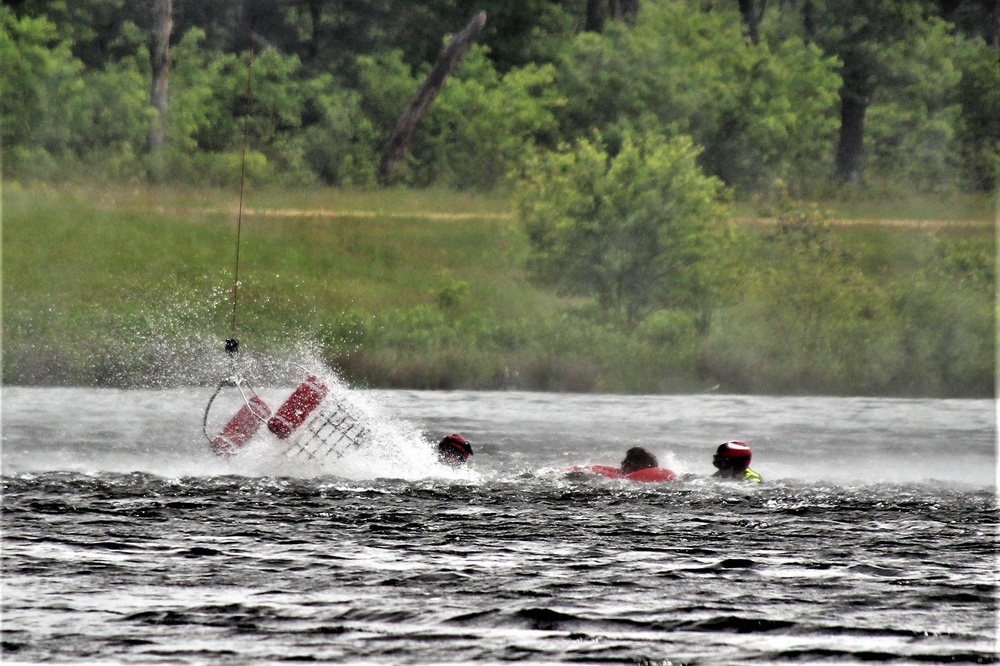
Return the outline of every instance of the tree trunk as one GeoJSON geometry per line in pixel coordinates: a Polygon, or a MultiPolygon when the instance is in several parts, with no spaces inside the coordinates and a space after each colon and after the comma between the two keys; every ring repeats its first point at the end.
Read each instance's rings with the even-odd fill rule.
{"type": "Polygon", "coordinates": [[[587,0],[586,9],[586,17],[584,30],[590,32],[603,33],[605,17],[605,0],[587,0]]]}
{"type": "Polygon", "coordinates": [[[169,55],[169,41],[172,28],[172,0],[155,0],[153,10],[152,38],[150,45],[151,67],[152,72],[151,81],[150,103],[156,111],[156,118],[148,136],[147,149],[150,153],[164,142],[166,134],[166,117],[168,105],[169,55]]]}
{"type": "Polygon", "coordinates": [[[751,44],[756,45],[759,43],[759,22],[760,18],[757,13],[755,6],[755,0],[738,0],[739,8],[743,21],[747,28],[747,31],[751,44]]]}
{"type": "Polygon", "coordinates": [[[309,14],[311,19],[311,34],[308,48],[309,58],[315,60],[319,51],[319,43],[320,27],[322,19],[322,4],[321,0],[310,0],[308,3],[309,14]]]}
{"type": "Polygon", "coordinates": [[[633,22],[637,19],[640,9],[640,0],[623,0],[626,20],[633,22]]]}
{"type": "Polygon", "coordinates": [[[444,85],[445,80],[481,33],[486,22],[486,12],[479,12],[462,31],[452,37],[440,53],[435,64],[411,100],[397,124],[383,153],[379,170],[379,179],[384,185],[405,156],[413,133],[417,125],[444,85]]]}
{"type": "Polygon", "coordinates": [[[839,180],[856,185],[860,185],[862,177],[862,154],[864,131],[864,124],[867,102],[864,97],[843,87],[840,94],[841,100],[841,124],[836,159],[836,174],[839,180]]]}
{"type": "Polygon", "coordinates": [[[587,0],[586,7],[586,16],[584,30],[590,32],[603,33],[605,22],[608,17],[612,20],[623,21],[630,25],[634,25],[640,9],[640,0],[587,0]]]}
{"type": "Polygon", "coordinates": [[[625,22],[633,26],[639,11],[639,0],[610,0],[609,5],[612,19],[625,22]]]}
{"type": "Polygon", "coordinates": [[[808,42],[814,42],[818,33],[818,20],[816,14],[816,8],[811,0],[806,0],[803,4],[802,11],[804,28],[808,42]]]}
{"type": "Polygon", "coordinates": [[[1000,0],[996,0],[994,5],[992,19],[992,28],[987,40],[993,48],[1000,48],[1000,0]]]}

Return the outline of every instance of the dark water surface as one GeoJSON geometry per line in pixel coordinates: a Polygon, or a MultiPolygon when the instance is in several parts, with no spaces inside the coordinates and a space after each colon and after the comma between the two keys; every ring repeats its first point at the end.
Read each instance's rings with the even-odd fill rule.
{"type": "Polygon", "coordinates": [[[727,396],[582,396],[518,393],[371,392],[358,395],[385,429],[380,447],[326,466],[281,457],[280,444],[263,437],[230,463],[211,457],[200,429],[207,390],[91,391],[80,389],[5,389],[3,395],[3,662],[252,663],[307,661],[402,663],[479,662],[684,663],[984,663],[997,661],[997,574],[996,421],[993,401],[750,398],[727,396]],[[640,484],[564,473],[570,463],[618,463],[625,447],[646,445],[672,468],[695,477],[675,484],[640,484]],[[710,452],[720,442],[737,436],[749,442],[765,485],[750,486],[711,481],[710,452]],[[476,450],[471,469],[456,473],[438,466],[426,441],[453,429],[469,436],[476,450]]]}

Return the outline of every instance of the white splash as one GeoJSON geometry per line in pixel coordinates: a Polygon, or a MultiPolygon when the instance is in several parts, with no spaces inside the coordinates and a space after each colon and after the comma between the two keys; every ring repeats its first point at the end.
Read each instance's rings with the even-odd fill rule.
{"type": "MultiPolygon", "coordinates": [[[[332,371],[313,358],[294,365],[300,369],[300,380],[305,379],[307,372],[316,375],[328,389],[326,396],[310,416],[285,439],[279,439],[265,427],[261,427],[255,436],[229,459],[230,473],[252,476],[286,476],[309,478],[328,475],[352,480],[391,479],[415,480],[434,477],[461,480],[478,480],[479,474],[468,468],[457,468],[438,462],[435,445],[413,425],[391,414],[371,396],[351,389],[332,371]],[[345,433],[349,428],[352,432],[333,446],[316,435],[321,426],[328,434],[333,413],[338,415],[337,426],[345,433]]],[[[262,391],[273,413],[294,390],[293,385],[283,389],[275,387],[262,391]]]]}

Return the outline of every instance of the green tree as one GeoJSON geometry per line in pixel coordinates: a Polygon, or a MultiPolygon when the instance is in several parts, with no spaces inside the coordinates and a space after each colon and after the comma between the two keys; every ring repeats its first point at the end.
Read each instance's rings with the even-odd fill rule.
{"type": "Polygon", "coordinates": [[[991,50],[980,38],[995,39],[995,19],[1000,16],[1000,6],[992,0],[907,0],[900,2],[873,2],[869,0],[813,0],[803,3],[781,3],[767,13],[764,32],[768,40],[782,42],[794,36],[810,40],[839,61],[838,69],[844,81],[840,91],[840,119],[834,170],[840,181],[861,184],[867,180],[880,186],[943,190],[956,186],[956,174],[963,172],[975,187],[982,187],[982,151],[969,144],[982,146],[980,128],[989,128],[999,112],[993,103],[998,64],[979,59],[991,50]]]}
{"type": "MultiPolygon", "coordinates": [[[[416,130],[401,178],[404,182],[421,185],[435,183],[463,188],[475,187],[490,188],[502,181],[539,137],[556,134],[554,111],[562,102],[551,84],[554,74],[552,66],[525,65],[501,75],[492,64],[487,47],[474,45],[450,77],[416,130]]],[[[372,124],[378,145],[384,145],[396,122],[419,83],[419,79],[402,60],[402,52],[393,52],[358,59],[361,105],[372,124]]]]}
{"type": "Polygon", "coordinates": [[[110,182],[143,177],[142,162],[148,132],[154,121],[156,112],[149,103],[148,78],[134,60],[124,59],[110,64],[101,69],[85,73],[83,89],[71,108],[66,109],[71,133],[68,146],[77,160],[83,164],[97,166],[96,173],[110,182]]]}
{"type": "Polygon", "coordinates": [[[147,15],[150,2],[126,2],[122,0],[19,0],[11,3],[18,17],[45,18],[55,26],[59,40],[70,45],[74,56],[90,69],[99,69],[109,62],[131,55],[132,51],[130,43],[119,40],[129,22],[142,25],[149,23],[147,15]]]}
{"type": "Polygon", "coordinates": [[[892,57],[887,57],[900,49],[899,44],[909,42],[917,35],[924,34],[928,5],[927,0],[898,0],[891,2],[876,0],[815,0],[804,5],[808,36],[819,44],[827,54],[834,55],[841,61],[840,73],[843,83],[840,89],[840,127],[835,162],[835,173],[841,181],[860,184],[863,178],[863,149],[866,130],[866,115],[875,94],[889,82],[892,57]]]}
{"type": "Polygon", "coordinates": [[[475,187],[489,189],[500,183],[534,144],[537,137],[551,137],[557,129],[553,110],[563,103],[551,85],[554,75],[552,66],[525,65],[499,75],[488,56],[488,49],[475,45],[461,63],[426,118],[427,128],[416,148],[416,157],[428,165],[426,180],[462,188],[475,187]]]}
{"type": "Polygon", "coordinates": [[[0,20],[4,24],[0,34],[0,138],[5,150],[4,173],[21,177],[55,178],[71,176],[75,168],[98,164],[101,168],[92,172],[97,180],[130,178],[139,175],[141,155],[153,115],[148,98],[148,78],[142,67],[149,62],[137,57],[124,58],[97,69],[85,69],[82,63],[71,55],[70,42],[59,38],[56,27],[44,18],[17,18],[5,8],[0,8],[0,20]]]}
{"type": "Polygon", "coordinates": [[[961,82],[958,86],[958,99],[961,105],[961,113],[958,128],[959,149],[962,155],[962,163],[968,183],[974,188],[985,191],[996,191],[1000,186],[1000,49],[981,45],[971,53],[966,61],[961,82]]]}
{"type": "Polygon", "coordinates": [[[651,133],[635,136],[627,132],[618,153],[610,154],[600,136],[532,157],[523,170],[517,208],[531,245],[530,268],[537,279],[568,294],[595,295],[602,309],[614,318],[622,317],[627,325],[634,325],[651,311],[662,309],[700,309],[709,297],[715,280],[710,263],[724,242],[725,230],[720,222],[728,212],[722,201],[722,182],[703,174],[696,163],[698,151],[687,136],[668,139],[651,133]]]}
{"type": "Polygon", "coordinates": [[[558,63],[556,83],[566,104],[558,113],[563,138],[571,139],[597,128],[608,136],[620,122],[670,135],[689,134],[704,150],[698,162],[710,173],[739,189],[749,192],[780,177],[795,186],[819,176],[813,165],[833,156],[830,150],[836,130],[835,112],[840,78],[835,74],[836,62],[799,38],[788,38],[773,48],[765,42],[756,47],[747,44],[735,6],[729,11],[702,12],[691,2],[644,4],[634,27],[617,22],[608,24],[603,34],[583,33],[565,48],[558,63]]]}
{"type": "Polygon", "coordinates": [[[870,102],[865,140],[865,170],[873,180],[903,184],[909,189],[928,191],[953,190],[960,176],[960,153],[956,133],[962,108],[957,92],[963,75],[961,67],[978,45],[954,32],[950,25],[936,17],[918,24],[906,40],[889,45],[883,53],[882,85],[874,90],[870,102]]]}
{"type": "Polygon", "coordinates": [[[61,115],[71,104],[71,100],[82,92],[84,82],[79,78],[83,68],[81,63],[71,55],[69,42],[59,39],[55,24],[45,18],[17,17],[8,7],[0,7],[0,141],[4,148],[4,172],[8,173],[26,170],[36,175],[44,175],[50,165],[50,154],[66,152],[69,136],[69,125],[61,115]]]}
{"type": "Polygon", "coordinates": [[[379,155],[374,126],[361,110],[361,97],[358,91],[337,87],[330,75],[320,75],[305,82],[304,128],[295,138],[310,169],[325,183],[333,185],[366,187],[375,184],[379,155]]]}
{"type": "MultiPolygon", "coordinates": [[[[338,138],[329,125],[332,119],[347,119],[358,122],[362,133],[365,122],[353,113],[357,106],[350,96],[339,95],[329,74],[310,78],[302,74],[299,58],[294,55],[283,55],[269,48],[256,55],[250,65],[249,54],[238,56],[203,47],[204,32],[192,28],[171,51],[172,73],[168,139],[171,157],[166,167],[184,180],[208,179],[228,183],[239,173],[238,165],[245,122],[250,153],[248,176],[252,179],[282,177],[285,182],[306,183],[314,181],[319,174],[336,180],[341,161],[308,141],[338,138]],[[251,98],[247,98],[248,66],[250,70],[251,98]]],[[[351,136],[356,127],[342,127],[342,133],[351,136]]]]}

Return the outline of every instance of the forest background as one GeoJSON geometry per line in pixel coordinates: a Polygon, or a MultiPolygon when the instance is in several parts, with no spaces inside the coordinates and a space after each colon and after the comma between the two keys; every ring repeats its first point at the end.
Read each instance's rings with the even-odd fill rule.
{"type": "Polygon", "coordinates": [[[241,333],[261,350],[277,352],[292,339],[301,341],[359,385],[655,392],[689,390],[952,396],[993,396],[995,371],[995,216],[1000,157],[1000,4],[993,0],[599,1],[201,0],[16,0],[0,6],[0,133],[4,187],[3,382],[153,385],[204,380],[197,361],[229,322],[233,219],[229,210],[242,176],[247,186],[247,249],[241,333]],[[398,169],[382,171],[382,154],[398,120],[446,41],[480,11],[487,12],[483,33],[454,70],[418,127],[398,169]],[[905,220],[907,224],[840,224],[870,218],[905,220]]]}

